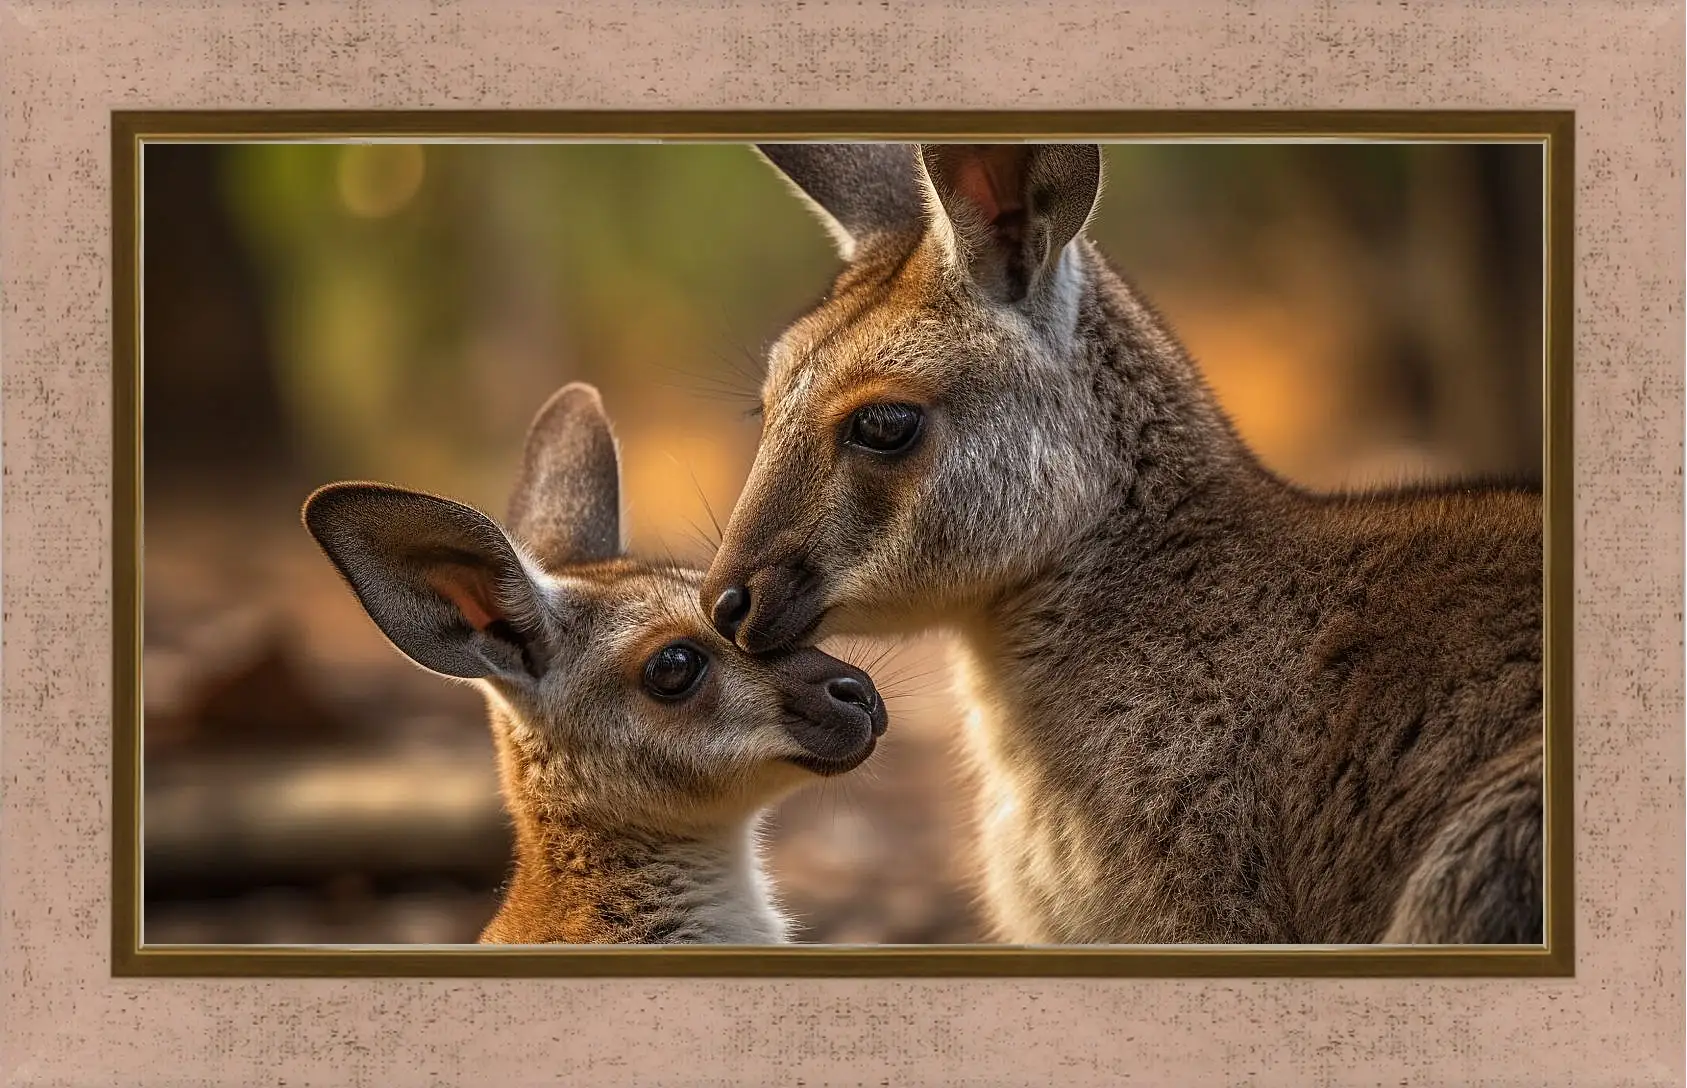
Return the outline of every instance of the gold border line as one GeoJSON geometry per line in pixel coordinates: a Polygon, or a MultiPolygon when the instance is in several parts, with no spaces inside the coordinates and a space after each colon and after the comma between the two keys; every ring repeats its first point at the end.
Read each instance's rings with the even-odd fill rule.
{"type": "Polygon", "coordinates": [[[1050,112],[636,111],[323,111],[114,111],[112,117],[113,398],[113,720],[111,953],[113,976],[237,977],[1573,977],[1575,925],[1572,754],[1572,369],[1574,114],[1564,110],[1531,111],[1063,111],[1050,112]],[[681,947],[153,946],[141,944],[141,561],[143,433],[140,248],[142,153],[145,143],[414,140],[753,142],[759,140],[978,139],[997,141],[1353,141],[1536,142],[1543,146],[1545,229],[1543,375],[1544,482],[1545,945],[1535,946],[876,946],[681,947]]]}

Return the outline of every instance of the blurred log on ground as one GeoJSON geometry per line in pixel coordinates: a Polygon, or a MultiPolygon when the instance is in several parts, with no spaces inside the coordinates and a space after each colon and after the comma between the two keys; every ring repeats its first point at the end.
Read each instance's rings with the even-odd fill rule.
{"type": "Polygon", "coordinates": [[[143,939],[147,945],[439,945],[472,944],[497,907],[496,897],[489,892],[436,883],[404,888],[378,888],[352,876],[316,888],[272,887],[230,898],[203,898],[147,902],[143,923],[143,939]]]}
{"type": "Polygon", "coordinates": [[[494,768],[479,748],[361,751],[354,749],[317,748],[288,755],[241,753],[172,760],[147,774],[144,789],[145,882],[150,897],[225,894],[280,884],[313,886],[352,872],[378,883],[437,877],[492,888],[504,878],[510,855],[510,835],[499,802],[494,768]]]}

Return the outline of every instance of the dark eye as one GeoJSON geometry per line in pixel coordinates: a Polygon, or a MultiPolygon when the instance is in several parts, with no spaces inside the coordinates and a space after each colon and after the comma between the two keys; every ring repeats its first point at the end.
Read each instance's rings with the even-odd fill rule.
{"type": "Polygon", "coordinates": [[[700,651],[684,643],[674,643],[663,648],[650,657],[645,666],[643,676],[645,686],[652,695],[665,700],[678,700],[690,694],[697,686],[706,668],[706,659],[700,651]]]}
{"type": "Polygon", "coordinates": [[[906,404],[869,404],[856,410],[850,418],[846,439],[850,444],[878,453],[901,453],[911,448],[921,432],[924,414],[920,408],[906,404]]]}

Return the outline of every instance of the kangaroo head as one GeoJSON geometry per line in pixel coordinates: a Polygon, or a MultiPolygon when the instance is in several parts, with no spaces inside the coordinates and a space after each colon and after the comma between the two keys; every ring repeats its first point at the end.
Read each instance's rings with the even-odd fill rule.
{"type": "Polygon", "coordinates": [[[752,659],[714,631],[696,604],[701,573],[626,559],[621,545],[618,451],[596,390],[576,383],[559,391],[539,413],[529,433],[521,476],[510,503],[509,532],[473,508],[439,497],[377,484],[343,483],[320,488],[304,505],[304,523],[385,636],[412,661],[438,674],[481,684],[489,698],[507,794],[518,821],[539,812],[662,831],[693,831],[752,813],[807,777],[847,772],[869,756],[886,723],[883,705],[864,672],[811,649],[752,659]]]}
{"type": "Polygon", "coordinates": [[[832,233],[847,266],[822,304],[793,325],[772,348],[763,395],[763,433],[759,452],[703,588],[702,600],[721,630],[755,653],[836,632],[877,633],[928,626],[1037,568],[1092,515],[1104,479],[1110,419],[1092,390],[1093,368],[1078,365],[1086,350],[1085,315],[1093,262],[1080,236],[1101,189],[1098,145],[1005,146],[844,144],[767,146],[762,152],[815,208],[832,233]]]}

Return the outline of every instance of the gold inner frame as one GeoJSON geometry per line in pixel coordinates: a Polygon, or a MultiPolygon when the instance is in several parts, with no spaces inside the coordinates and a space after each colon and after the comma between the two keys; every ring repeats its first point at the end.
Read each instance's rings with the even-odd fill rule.
{"type": "Polygon", "coordinates": [[[112,972],[113,976],[295,977],[1570,977],[1574,975],[1572,712],[1572,368],[1574,116],[1570,111],[1177,111],[909,111],[311,111],[114,111],[111,116],[113,303],[113,547],[112,972]],[[1543,395],[1545,831],[1545,945],[1526,946],[1024,946],[1006,945],[709,947],[142,945],[141,940],[142,542],[141,159],[146,143],[389,141],[752,142],[770,140],[1362,141],[1527,142],[1544,149],[1545,246],[1543,395]]]}

